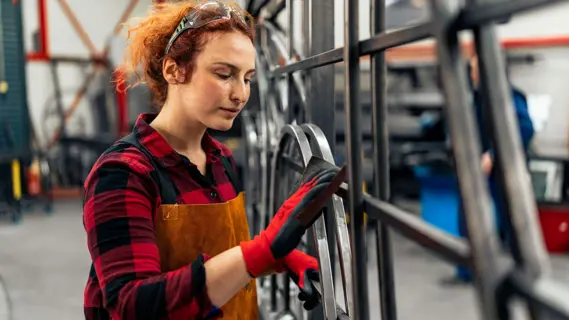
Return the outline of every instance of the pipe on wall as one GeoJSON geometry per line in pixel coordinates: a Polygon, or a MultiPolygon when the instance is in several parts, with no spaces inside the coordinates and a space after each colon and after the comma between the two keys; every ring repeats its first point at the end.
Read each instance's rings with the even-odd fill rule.
{"type": "Polygon", "coordinates": [[[38,8],[38,17],[39,47],[39,51],[33,52],[28,53],[26,57],[27,61],[49,61],[48,21],[47,20],[47,5],[46,0],[38,0],[37,4],[38,8]]]}

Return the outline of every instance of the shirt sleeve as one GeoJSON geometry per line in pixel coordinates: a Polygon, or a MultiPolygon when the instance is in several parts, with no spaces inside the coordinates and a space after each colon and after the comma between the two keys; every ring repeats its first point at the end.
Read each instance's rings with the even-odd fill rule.
{"type": "Polygon", "coordinates": [[[517,117],[518,121],[521,139],[523,148],[526,153],[529,151],[530,143],[535,133],[533,122],[529,114],[527,102],[524,96],[518,93],[515,93],[513,98],[517,117]]]}
{"type": "Polygon", "coordinates": [[[205,317],[212,309],[205,284],[206,277],[204,264],[207,257],[201,257],[189,265],[171,272],[162,273],[160,267],[160,259],[154,233],[153,212],[157,199],[157,189],[152,182],[149,169],[136,159],[129,159],[124,153],[108,154],[93,169],[85,184],[84,213],[83,218],[87,236],[88,247],[103,295],[104,306],[112,316],[123,320],[148,319],[192,319],[205,317]]]}

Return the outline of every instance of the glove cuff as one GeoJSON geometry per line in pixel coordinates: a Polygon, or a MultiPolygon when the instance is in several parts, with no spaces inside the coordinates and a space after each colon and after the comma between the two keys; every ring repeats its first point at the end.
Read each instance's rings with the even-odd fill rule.
{"type": "Polygon", "coordinates": [[[261,275],[277,263],[274,258],[267,240],[262,233],[252,240],[240,242],[240,245],[243,255],[247,270],[252,277],[256,278],[261,275]]]}

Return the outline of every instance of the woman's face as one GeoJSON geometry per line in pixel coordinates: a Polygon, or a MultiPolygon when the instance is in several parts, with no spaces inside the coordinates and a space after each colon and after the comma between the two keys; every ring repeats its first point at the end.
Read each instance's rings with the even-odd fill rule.
{"type": "Polygon", "coordinates": [[[175,92],[178,96],[179,106],[184,110],[179,110],[191,121],[196,121],[208,128],[219,130],[230,130],[234,120],[249,99],[250,91],[250,83],[255,71],[255,49],[250,39],[244,34],[236,32],[213,34],[196,59],[195,67],[189,81],[176,87],[175,92]]]}

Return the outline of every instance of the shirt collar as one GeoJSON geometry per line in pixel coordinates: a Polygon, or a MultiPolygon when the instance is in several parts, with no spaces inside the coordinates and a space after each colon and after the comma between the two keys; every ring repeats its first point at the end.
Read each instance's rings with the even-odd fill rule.
{"type": "MultiPolygon", "coordinates": [[[[172,148],[160,133],[153,128],[150,124],[158,114],[148,113],[143,113],[138,116],[133,131],[140,143],[154,158],[160,164],[165,167],[175,166],[183,162],[182,156],[172,148]]],[[[218,161],[221,153],[221,145],[206,131],[202,140],[202,146],[206,154],[208,163],[218,161]]]]}

